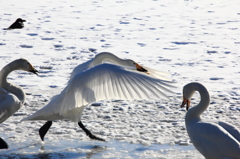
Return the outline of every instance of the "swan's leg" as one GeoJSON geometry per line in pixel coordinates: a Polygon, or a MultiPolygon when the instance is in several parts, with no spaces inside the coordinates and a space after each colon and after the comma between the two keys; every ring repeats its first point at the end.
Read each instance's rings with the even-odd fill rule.
{"type": "Polygon", "coordinates": [[[6,142],[1,138],[0,139],[0,149],[8,149],[8,146],[6,142]]]}
{"type": "Polygon", "coordinates": [[[85,131],[86,135],[90,137],[92,139],[98,140],[101,141],[105,141],[105,140],[94,135],[83,125],[81,121],[77,123],[79,124],[78,125],[85,131]]]}
{"type": "Polygon", "coordinates": [[[39,134],[40,136],[42,141],[44,141],[44,137],[51,126],[52,125],[52,121],[47,121],[39,130],[39,134]]]}

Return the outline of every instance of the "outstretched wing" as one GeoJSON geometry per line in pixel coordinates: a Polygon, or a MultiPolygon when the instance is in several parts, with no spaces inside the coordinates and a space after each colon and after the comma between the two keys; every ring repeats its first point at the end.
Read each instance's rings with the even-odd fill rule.
{"type": "Polygon", "coordinates": [[[142,74],[125,70],[125,69],[119,66],[105,63],[105,64],[98,65],[86,71],[77,74],[74,78],[70,80],[68,85],[59,96],[62,100],[60,111],[64,111],[83,106],[96,101],[107,99],[122,99],[126,100],[141,99],[149,99],[154,98],[156,99],[164,97],[165,98],[169,98],[164,94],[167,92],[172,92],[168,87],[174,88],[173,87],[171,82],[158,79],[142,74]]]}

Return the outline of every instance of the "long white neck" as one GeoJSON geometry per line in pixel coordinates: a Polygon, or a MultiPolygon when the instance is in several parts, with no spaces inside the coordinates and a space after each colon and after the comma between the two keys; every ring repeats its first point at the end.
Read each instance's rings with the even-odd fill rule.
{"type": "Polygon", "coordinates": [[[22,89],[21,87],[12,85],[12,84],[7,82],[7,77],[11,72],[15,70],[19,70],[19,68],[17,64],[17,61],[14,61],[10,63],[4,67],[2,69],[0,72],[0,87],[4,88],[4,89],[13,94],[16,95],[21,102],[24,103],[25,99],[25,94],[22,89]]]}
{"type": "Polygon", "coordinates": [[[186,121],[191,121],[188,119],[199,119],[201,118],[201,114],[208,108],[210,101],[210,97],[208,92],[206,88],[202,85],[198,83],[191,83],[194,85],[193,88],[192,93],[196,91],[198,91],[200,94],[201,99],[198,105],[195,106],[188,110],[188,111],[185,118],[186,121]]]}
{"type": "Polygon", "coordinates": [[[95,66],[102,63],[107,62],[107,61],[115,64],[122,64],[124,60],[123,60],[119,58],[113,54],[107,52],[103,52],[97,55],[96,56],[93,61],[93,66],[95,66]]]}
{"type": "Polygon", "coordinates": [[[123,65],[125,63],[124,60],[123,60],[119,58],[113,54],[107,52],[103,52],[98,54],[94,58],[74,68],[74,70],[72,71],[70,79],[71,79],[77,74],[97,65],[107,62],[109,62],[115,64],[121,64],[123,65]]]}

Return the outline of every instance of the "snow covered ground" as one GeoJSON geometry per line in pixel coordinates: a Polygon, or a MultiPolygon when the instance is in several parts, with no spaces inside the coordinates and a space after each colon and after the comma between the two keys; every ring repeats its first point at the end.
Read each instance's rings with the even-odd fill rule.
{"type": "MultiPolygon", "coordinates": [[[[166,1],[158,0],[135,0],[127,1],[123,0],[76,1],[70,0],[52,1],[48,0],[34,1],[28,1],[1,0],[0,13],[1,28],[7,28],[18,18],[26,19],[25,28],[18,30],[1,30],[0,43],[0,68],[12,61],[19,58],[26,58],[40,72],[38,76],[21,71],[16,71],[10,74],[9,81],[14,84],[22,87],[27,94],[27,103],[16,113],[0,126],[1,137],[7,141],[10,147],[8,150],[0,150],[1,158],[136,158],[160,158],[164,159],[177,158],[181,159],[186,158],[203,159],[202,155],[193,147],[185,130],[184,118],[186,111],[180,108],[182,97],[182,87],[189,82],[198,81],[207,87],[211,96],[211,104],[207,112],[203,114],[203,118],[211,118],[229,122],[240,128],[239,120],[240,114],[240,73],[239,69],[240,53],[240,36],[239,32],[240,20],[239,2],[232,0],[205,0],[201,1],[179,0],[170,0],[166,1]],[[91,141],[76,124],[68,121],[55,121],[45,138],[45,143],[41,143],[37,130],[43,125],[44,121],[32,121],[20,122],[21,119],[41,108],[55,95],[59,93],[66,85],[72,70],[79,64],[93,58],[96,54],[104,51],[111,52],[120,57],[132,59],[141,64],[156,69],[168,72],[177,83],[177,88],[173,90],[177,94],[171,94],[171,100],[132,101],[110,100],[101,101],[94,105],[87,107],[83,114],[83,122],[90,131],[109,141],[105,142],[91,141]]],[[[197,104],[200,96],[196,95],[191,104],[197,104]]]]}

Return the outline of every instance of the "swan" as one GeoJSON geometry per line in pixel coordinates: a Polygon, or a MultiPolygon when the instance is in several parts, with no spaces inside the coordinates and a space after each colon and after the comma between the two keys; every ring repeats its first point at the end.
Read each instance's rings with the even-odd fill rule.
{"type": "MultiPolygon", "coordinates": [[[[12,115],[18,110],[19,110],[24,103],[25,101],[25,94],[22,88],[18,86],[15,86],[7,81],[7,77],[12,71],[17,70],[22,70],[37,74],[38,71],[25,59],[18,59],[14,61],[13,61],[1,69],[0,74],[0,123],[2,123],[12,115]]],[[[0,138],[0,148],[7,148],[7,145],[4,140],[0,138]]]]}
{"type": "Polygon", "coordinates": [[[183,101],[181,107],[185,107],[185,104],[188,111],[185,117],[185,121],[187,132],[193,144],[198,151],[207,159],[240,159],[240,131],[234,126],[228,123],[216,120],[205,119],[201,118],[201,115],[207,108],[209,106],[210,100],[209,94],[207,90],[203,85],[199,83],[194,82],[188,84],[184,86],[183,91],[183,101]],[[200,92],[201,100],[199,104],[188,110],[190,104],[190,100],[195,91],[200,92]]]}
{"type": "Polygon", "coordinates": [[[106,99],[124,99],[128,100],[139,99],[145,99],[165,97],[168,98],[165,94],[165,92],[173,92],[167,88],[172,86],[172,82],[163,80],[151,77],[146,74],[143,74],[132,71],[126,70],[124,67],[108,63],[104,63],[91,68],[85,71],[79,73],[72,78],[69,82],[65,89],[58,95],[52,98],[50,102],[47,105],[30,116],[23,119],[21,121],[30,120],[44,120],[48,121],[39,129],[39,134],[42,141],[44,141],[44,137],[47,132],[51,126],[53,120],[60,120],[67,119],[77,123],[85,132],[91,139],[97,139],[95,140],[106,141],[92,134],[89,130],[85,128],[81,121],[81,116],[84,109],[87,105],[93,102],[106,99]]]}
{"type": "Polygon", "coordinates": [[[130,59],[122,59],[111,53],[107,52],[103,52],[98,54],[92,59],[75,67],[71,74],[70,79],[71,79],[77,74],[90,68],[103,63],[109,63],[118,65],[123,66],[127,69],[129,69],[132,71],[142,72],[143,74],[147,74],[152,77],[170,81],[170,79],[164,76],[168,75],[168,73],[159,71],[154,69],[149,68],[144,66],[140,66],[139,64],[134,61],[130,59]]]}

